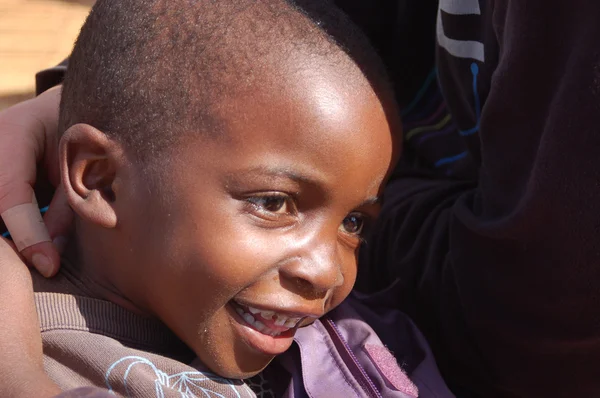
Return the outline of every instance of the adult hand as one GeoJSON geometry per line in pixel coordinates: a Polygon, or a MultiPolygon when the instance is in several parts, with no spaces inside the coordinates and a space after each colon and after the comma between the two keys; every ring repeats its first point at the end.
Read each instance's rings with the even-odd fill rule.
{"type": "Polygon", "coordinates": [[[44,372],[41,335],[34,301],[32,281],[29,270],[22,265],[22,261],[6,240],[0,237],[0,320],[0,350],[2,354],[0,358],[0,397],[49,397],[54,396],[60,392],[58,388],[44,372]]]}
{"type": "Polygon", "coordinates": [[[46,172],[49,181],[55,188],[59,183],[59,167],[57,157],[58,138],[57,130],[61,87],[55,87],[35,98],[16,105],[0,113],[0,212],[15,242],[19,241],[18,247],[23,257],[43,275],[49,277],[57,272],[60,265],[60,252],[65,245],[73,216],[64,196],[62,189],[57,189],[44,218],[45,226],[35,220],[35,212],[18,210],[29,210],[31,206],[15,207],[26,204],[31,204],[34,197],[34,187],[38,175],[37,171],[38,165],[46,172]],[[11,209],[17,210],[6,212],[11,209]]]}

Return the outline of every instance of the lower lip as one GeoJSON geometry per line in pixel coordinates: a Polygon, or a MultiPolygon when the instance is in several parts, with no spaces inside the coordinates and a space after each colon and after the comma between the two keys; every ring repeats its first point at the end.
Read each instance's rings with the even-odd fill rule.
{"type": "Polygon", "coordinates": [[[235,310],[232,304],[228,303],[226,307],[230,315],[235,321],[233,324],[243,340],[252,348],[264,354],[273,356],[281,354],[289,349],[293,341],[295,330],[295,328],[276,336],[272,336],[264,334],[255,329],[244,320],[235,310]]]}

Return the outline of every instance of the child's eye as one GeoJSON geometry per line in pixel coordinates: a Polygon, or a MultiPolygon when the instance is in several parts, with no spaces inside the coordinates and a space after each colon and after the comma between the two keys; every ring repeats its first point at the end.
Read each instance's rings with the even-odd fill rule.
{"type": "Polygon", "coordinates": [[[261,211],[276,214],[287,214],[293,211],[290,197],[286,195],[277,195],[272,194],[268,195],[251,197],[245,199],[250,203],[256,208],[261,211]]]}
{"type": "Polygon", "coordinates": [[[348,215],[342,222],[341,227],[345,233],[353,235],[359,235],[362,233],[364,226],[364,217],[361,213],[353,212],[348,215]]]}

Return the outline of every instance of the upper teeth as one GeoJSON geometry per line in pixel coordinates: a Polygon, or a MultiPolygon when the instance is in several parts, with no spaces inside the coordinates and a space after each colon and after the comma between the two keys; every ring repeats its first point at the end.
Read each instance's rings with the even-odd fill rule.
{"type": "Polygon", "coordinates": [[[273,320],[273,317],[276,316],[275,325],[280,326],[284,326],[288,328],[294,328],[302,318],[296,317],[289,317],[282,314],[267,310],[260,310],[256,308],[252,307],[247,307],[251,314],[260,314],[261,317],[267,320],[273,320]]]}
{"type": "Polygon", "coordinates": [[[277,326],[284,327],[290,329],[296,327],[302,319],[301,317],[290,317],[268,310],[260,310],[256,308],[247,306],[249,313],[244,311],[240,307],[236,307],[236,311],[249,323],[255,326],[259,331],[263,331],[263,329],[270,335],[271,330],[265,326],[262,322],[255,318],[258,313],[264,320],[274,320],[274,324],[277,326]]]}
{"type": "Polygon", "coordinates": [[[260,332],[266,334],[273,336],[277,336],[282,332],[272,330],[265,325],[261,322],[255,319],[250,313],[245,312],[241,307],[235,307],[236,311],[247,323],[251,325],[260,332]]]}

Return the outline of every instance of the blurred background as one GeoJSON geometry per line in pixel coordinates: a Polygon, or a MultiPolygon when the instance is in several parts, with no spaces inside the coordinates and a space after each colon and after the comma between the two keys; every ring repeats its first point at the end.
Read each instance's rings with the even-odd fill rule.
{"type": "Polygon", "coordinates": [[[20,101],[33,97],[35,86],[35,81],[34,77],[36,72],[59,63],[69,55],[80,28],[86,17],[94,0],[0,0],[0,110],[20,101]]]}

